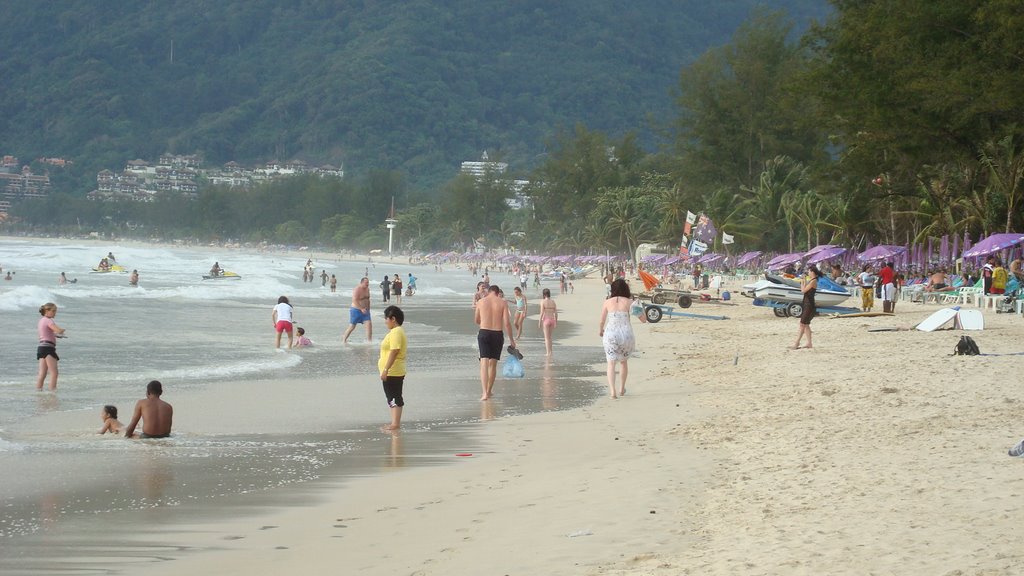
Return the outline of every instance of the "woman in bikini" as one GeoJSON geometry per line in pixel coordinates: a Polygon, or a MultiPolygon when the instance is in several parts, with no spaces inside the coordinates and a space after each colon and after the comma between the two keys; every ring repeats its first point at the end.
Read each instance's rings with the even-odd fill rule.
{"type": "Polygon", "coordinates": [[[542,292],[543,298],[540,307],[539,326],[543,332],[545,341],[546,354],[549,358],[552,354],[552,332],[557,322],[557,306],[551,298],[550,289],[545,288],[542,292]]]}
{"type": "Polygon", "coordinates": [[[513,323],[516,330],[516,340],[520,340],[527,309],[527,299],[525,296],[521,287],[516,287],[514,290],[515,299],[514,304],[514,316],[513,323]]]}

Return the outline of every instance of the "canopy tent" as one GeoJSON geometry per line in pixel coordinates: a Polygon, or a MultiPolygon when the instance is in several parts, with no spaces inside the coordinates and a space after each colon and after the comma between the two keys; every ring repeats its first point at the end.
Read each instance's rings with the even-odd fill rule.
{"type": "Polygon", "coordinates": [[[867,262],[891,258],[907,252],[907,247],[891,245],[879,245],[868,249],[858,255],[857,259],[863,262],[867,262]]]}
{"type": "Polygon", "coordinates": [[[773,258],[766,264],[766,269],[771,270],[776,270],[784,267],[789,264],[794,264],[801,261],[804,257],[804,252],[794,253],[780,255],[773,258]]]}
{"type": "Polygon", "coordinates": [[[831,246],[815,251],[809,252],[804,256],[809,256],[807,263],[810,264],[815,264],[841,256],[847,252],[847,249],[839,246],[831,246]]]}
{"type": "Polygon", "coordinates": [[[735,265],[740,266],[749,262],[761,256],[762,252],[758,251],[753,251],[742,254],[736,261],[735,265]]]}
{"type": "Polygon", "coordinates": [[[964,258],[974,258],[984,256],[1004,250],[1020,243],[1024,241],[1024,234],[1018,233],[1006,233],[1002,234],[994,234],[980,241],[964,253],[964,258]]]}

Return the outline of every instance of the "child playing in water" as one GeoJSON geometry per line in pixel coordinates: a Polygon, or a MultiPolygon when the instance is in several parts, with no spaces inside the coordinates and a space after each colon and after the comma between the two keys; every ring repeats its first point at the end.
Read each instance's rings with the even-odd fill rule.
{"type": "Polygon", "coordinates": [[[297,338],[296,342],[295,347],[305,347],[312,346],[313,342],[309,338],[305,337],[305,330],[299,326],[296,330],[297,338]]]}
{"type": "Polygon", "coordinates": [[[102,428],[98,433],[102,435],[108,432],[119,435],[124,425],[117,419],[118,412],[116,407],[112,405],[105,405],[101,412],[101,417],[104,423],[102,428]]]}

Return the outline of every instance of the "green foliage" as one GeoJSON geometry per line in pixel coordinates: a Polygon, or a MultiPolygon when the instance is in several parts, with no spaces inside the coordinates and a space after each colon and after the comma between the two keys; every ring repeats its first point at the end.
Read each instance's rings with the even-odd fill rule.
{"type": "MultiPolygon", "coordinates": [[[[351,175],[364,176],[374,169],[397,169],[410,176],[416,189],[428,189],[448,179],[455,165],[487,148],[505,150],[509,161],[530,169],[552,127],[584,122],[614,134],[643,126],[646,115],[665,116],[672,106],[667,91],[678,68],[708,47],[723,42],[758,0],[711,4],[641,0],[624,7],[608,0],[442,2],[438,0],[387,2],[311,0],[283,3],[271,0],[134,2],[9,0],[0,4],[5,33],[0,36],[0,110],[0,151],[30,158],[46,155],[73,158],[89,175],[136,158],[154,158],[162,152],[201,153],[212,163],[302,159],[312,163],[343,164],[351,175]]],[[[824,0],[784,0],[795,14],[824,14],[824,0]]],[[[69,192],[83,195],[91,184],[87,179],[69,192]]]]}

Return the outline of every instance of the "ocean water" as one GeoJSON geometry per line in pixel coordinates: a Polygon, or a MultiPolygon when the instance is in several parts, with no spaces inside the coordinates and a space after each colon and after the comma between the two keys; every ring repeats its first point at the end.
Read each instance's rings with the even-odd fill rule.
{"type": "MultiPolygon", "coordinates": [[[[557,365],[544,363],[538,333],[523,338],[527,379],[497,382],[498,400],[481,404],[471,299],[476,279],[464,270],[393,263],[344,261],[332,255],[295,252],[288,256],[204,247],[173,247],[47,240],[0,239],[0,266],[14,278],[0,283],[0,546],[0,571],[66,571],[54,549],[54,538],[70,548],[66,559],[81,554],[80,527],[101,518],[117,518],[132,527],[140,514],[159,511],[166,523],[235,505],[253,506],[252,495],[273,499],[306,482],[374,473],[383,466],[432,463],[448,449],[473,447],[473,426],[482,420],[533,411],[565,409],[585,404],[600,395],[600,387],[588,380],[603,358],[599,347],[561,349],[557,365]],[[376,373],[377,346],[385,333],[379,284],[385,273],[406,278],[410,271],[418,278],[418,293],[402,302],[410,346],[403,433],[396,439],[377,430],[389,418],[376,373]],[[175,405],[175,435],[168,440],[139,442],[99,435],[101,406],[114,403],[124,424],[152,378],[164,382],[164,398],[175,405]],[[68,332],[59,342],[60,374],[57,393],[35,391],[38,308],[47,301],[59,305],[56,322],[68,332]],[[271,310],[280,295],[287,295],[295,309],[296,325],[304,327],[315,346],[290,352],[274,350],[271,310]],[[352,287],[366,273],[371,279],[374,338],[369,344],[362,326],[342,345],[352,287]],[[140,271],[140,286],[129,286],[127,273],[94,273],[91,269],[110,250],[120,266],[140,271]],[[339,278],[337,291],[301,280],[305,259],[339,278]],[[214,261],[242,276],[240,280],[202,280],[214,261]],[[57,286],[61,271],[76,283],[57,286]]],[[[494,273],[493,280],[513,286],[512,276],[494,273]]],[[[114,543],[97,541],[108,556],[114,543]]],[[[559,323],[559,330],[574,330],[569,323],[559,323]]]]}

